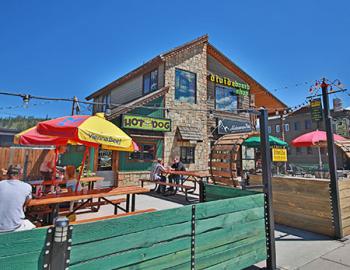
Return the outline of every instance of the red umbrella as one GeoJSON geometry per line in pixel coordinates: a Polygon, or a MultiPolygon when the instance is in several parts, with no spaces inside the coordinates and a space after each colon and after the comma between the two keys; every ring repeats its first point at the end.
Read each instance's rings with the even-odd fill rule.
{"type": "MultiPolygon", "coordinates": [[[[292,141],[292,145],[296,147],[304,147],[317,146],[323,143],[327,142],[327,136],[325,131],[321,131],[317,130],[312,132],[306,133],[296,138],[292,141]]],[[[334,140],[337,141],[342,140],[346,140],[344,137],[334,134],[334,140]]]]}
{"type": "MultiPolygon", "coordinates": [[[[316,146],[318,147],[319,163],[320,168],[321,170],[323,166],[322,163],[320,147],[325,145],[327,141],[327,136],[325,131],[321,131],[317,130],[312,132],[306,133],[296,138],[292,141],[292,145],[296,147],[307,147],[316,146]]],[[[335,142],[336,141],[346,140],[344,137],[334,134],[333,134],[335,142]]]]}

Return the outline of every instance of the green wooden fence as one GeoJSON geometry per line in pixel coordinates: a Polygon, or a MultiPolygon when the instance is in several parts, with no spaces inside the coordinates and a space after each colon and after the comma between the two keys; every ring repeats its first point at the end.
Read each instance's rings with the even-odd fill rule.
{"type": "MultiPolygon", "coordinates": [[[[225,269],[241,269],[266,259],[266,246],[264,214],[264,195],[260,193],[210,185],[205,185],[205,202],[194,205],[114,219],[75,225],[73,228],[69,270],[89,269],[225,269]]],[[[0,234],[0,269],[42,269],[46,233],[46,229],[37,229],[32,231],[0,234]]]]}

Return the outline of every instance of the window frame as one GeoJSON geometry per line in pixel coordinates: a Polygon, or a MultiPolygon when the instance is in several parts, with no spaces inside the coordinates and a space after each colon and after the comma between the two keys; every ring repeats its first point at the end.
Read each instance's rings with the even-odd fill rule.
{"type": "Polygon", "coordinates": [[[184,164],[195,164],[195,159],[196,161],[195,154],[195,146],[180,146],[180,161],[184,164]],[[193,160],[189,160],[187,159],[188,153],[188,149],[193,149],[193,160]],[[183,149],[186,149],[186,160],[184,160],[182,155],[183,151],[183,149]]]}
{"type": "Polygon", "coordinates": [[[300,129],[300,122],[299,121],[295,121],[294,124],[294,131],[299,131],[300,129]]]}
{"type": "Polygon", "coordinates": [[[214,97],[215,95],[214,102],[214,107],[216,111],[226,112],[229,113],[233,113],[237,114],[238,113],[238,109],[243,109],[240,107],[241,103],[244,104],[242,103],[244,102],[240,102],[240,95],[235,94],[236,99],[236,103],[237,105],[234,111],[229,111],[217,108],[217,87],[225,88],[230,89],[235,89],[237,88],[232,88],[224,86],[219,84],[215,84],[214,91],[214,97]]]}
{"type": "Polygon", "coordinates": [[[311,147],[307,147],[306,153],[308,154],[306,155],[312,155],[313,153],[312,148],[311,147]]]}
{"type": "Polygon", "coordinates": [[[278,124],[276,124],[275,127],[275,131],[276,133],[280,133],[281,131],[281,126],[278,124]],[[278,127],[278,131],[277,129],[278,127]]]}
{"type": "Polygon", "coordinates": [[[143,74],[142,81],[142,94],[145,95],[146,95],[155,91],[159,89],[159,72],[158,67],[148,72],[143,74]],[[151,89],[152,83],[152,78],[151,74],[156,71],[157,72],[157,76],[156,82],[157,80],[157,86],[155,90],[153,90],[151,89]],[[149,88],[148,92],[145,92],[145,77],[148,76],[149,76],[149,88]]]}
{"type": "Polygon", "coordinates": [[[176,98],[176,72],[177,70],[183,72],[187,72],[193,74],[194,74],[195,78],[194,83],[195,81],[194,85],[195,89],[193,90],[195,90],[194,97],[194,101],[193,103],[187,102],[185,103],[193,104],[197,104],[197,73],[183,69],[179,68],[175,68],[175,77],[174,75],[175,82],[174,89],[175,87],[174,96],[174,101],[180,102],[184,102],[176,98]]]}
{"type": "MultiPolygon", "coordinates": [[[[153,159],[148,160],[142,159],[130,159],[131,155],[133,152],[128,154],[127,158],[127,162],[145,163],[152,162],[157,158],[157,142],[155,141],[147,141],[137,142],[136,140],[136,142],[141,149],[142,145],[152,145],[154,148],[154,155],[153,159]]],[[[145,152],[143,151],[137,151],[143,153],[145,152]]]]}
{"type": "Polygon", "coordinates": [[[309,119],[305,119],[304,124],[305,131],[306,130],[313,128],[312,127],[312,121],[309,119]]]}
{"type": "Polygon", "coordinates": [[[290,127],[289,123],[285,123],[284,126],[284,130],[285,132],[289,132],[290,131],[290,127]],[[288,128],[287,129],[287,127],[288,127],[288,128]]]}

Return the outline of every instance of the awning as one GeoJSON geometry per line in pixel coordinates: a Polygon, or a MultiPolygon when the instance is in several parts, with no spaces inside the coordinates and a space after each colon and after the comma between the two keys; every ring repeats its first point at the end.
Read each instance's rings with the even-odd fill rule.
{"type": "Polygon", "coordinates": [[[198,128],[192,127],[188,127],[178,126],[178,128],[177,129],[180,136],[181,140],[192,141],[203,141],[203,138],[202,133],[198,128]]]}

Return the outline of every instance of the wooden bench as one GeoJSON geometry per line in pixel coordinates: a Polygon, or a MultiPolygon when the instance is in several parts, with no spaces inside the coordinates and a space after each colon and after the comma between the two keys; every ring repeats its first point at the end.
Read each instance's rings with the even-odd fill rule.
{"type": "MultiPolygon", "coordinates": [[[[92,211],[97,212],[99,209],[101,205],[107,205],[108,203],[107,201],[103,201],[99,200],[100,201],[93,202],[89,202],[84,205],[81,209],[85,209],[91,207],[98,207],[95,209],[91,209],[92,211]]],[[[41,216],[46,215],[51,213],[53,211],[49,208],[44,208],[46,209],[38,210],[30,210],[29,208],[28,214],[31,216],[41,216]]],[[[126,199],[124,198],[117,198],[119,199],[109,200],[114,204],[120,204],[126,202],[126,199]]],[[[60,209],[59,213],[62,215],[66,215],[70,213],[69,210],[69,208],[63,207],[65,208],[60,208],[60,209]]],[[[86,211],[81,213],[75,213],[77,214],[81,214],[86,213],[86,211]]]]}
{"type": "Polygon", "coordinates": [[[157,210],[158,209],[152,208],[148,208],[150,209],[139,210],[133,211],[135,212],[124,213],[116,215],[112,215],[99,217],[87,219],[71,222],[69,223],[72,224],[78,224],[92,222],[109,219],[118,218],[133,215],[144,213],[153,212],[157,210]]]}
{"type": "Polygon", "coordinates": [[[159,181],[155,181],[148,179],[139,179],[140,182],[142,187],[144,186],[144,182],[149,182],[155,184],[156,186],[154,190],[156,189],[157,185],[168,186],[180,188],[184,191],[185,195],[185,199],[190,202],[190,200],[188,198],[188,191],[193,189],[193,186],[191,186],[180,184],[171,183],[159,181]]]}

